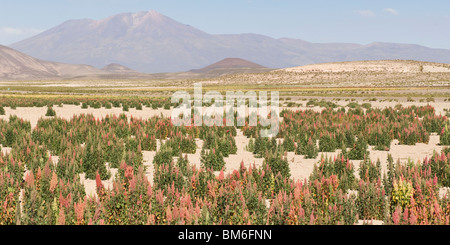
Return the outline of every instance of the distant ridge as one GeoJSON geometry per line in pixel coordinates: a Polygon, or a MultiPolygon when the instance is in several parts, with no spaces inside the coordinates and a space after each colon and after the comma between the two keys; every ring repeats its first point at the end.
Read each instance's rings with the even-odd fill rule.
{"type": "Polygon", "coordinates": [[[298,39],[286,38],[277,39],[262,35],[249,33],[243,34],[227,34],[215,35],[204,32],[194,27],[178,22],[153,10],[135,13],[124,13],[115,15],[99,20],[84,19],[78,20],[70,20],[32,37],[13,44],[10,47],[42,60],[48,60],[71,64],[86,64],[100,68],[112,63],[117,63],[139,72],[152,73],[183,72],[204,67],[228,57],[237,57],[248,60],[269,68],[283,68],[320,63],[369,60],[413,60],[446,63],[450,63],[450,50],[430,48],[413,44],[386,43],[376,42],[368,44],[336,43],[313,43],[298,39]]]}
{"type": "Polygon", "coordinates": [[[294,73],[298,73],[298,78],[310,74],[328,74],[332,73],[345,74],[349,73],[362,74],[398,74],[402,73],[413,74],[421,79],[434,73],[439,75],[450,74],[450,64],[442,63],[417,61],[413,60],[370,60],[324,63],[286,68],[277,70],[268,68],[253,62],[240,58],[226,58],[202,68],[183,72],[165,73],[140,73],[118,63],[111,63],[100,69],[87,65],[80,64],[76,65],[40,60],[10,48],[0,45],[0,81],[52,80],[103,79],[180,79],[213,78],[228,75],[254,73],[250,76],[258,76],[268,74],[272,71],[276,72],[281,70],[281,74],[294,73]]]}
{"type": "Polygon", "coordinates": [[[76,65],[40,60],[10,48],[0,45],[0,81],[48,80],[69,79],[161,79],[206,78],[210,78],[228,74],[256,72],[263,72],[271,70],[255,63],[237,58],[228,58],[196,71],[191,71],[175,73],[167,73],[151,74],[138,72],[120,64],[114,63],[109,64],[101,69],[88,65],[76,65]]]}

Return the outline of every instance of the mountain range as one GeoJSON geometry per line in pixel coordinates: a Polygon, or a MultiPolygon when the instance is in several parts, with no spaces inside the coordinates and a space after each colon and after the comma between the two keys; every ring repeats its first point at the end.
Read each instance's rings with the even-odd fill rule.
{"type": "Polygon", "coordinates": [[[216,77],[229,74],[244,73],[257,73],[273,70],[251,62],[238,58],[227,58],[203,68],[184,72],[162,73],[144,73],[138,72],[120,64],[114,63],[109,64],[100,69],[89,65],[77,64],[68,64],[41,60],[5,46],[0,45],[0,81],[38,80],[79,79],[176,79],[205,78],[216,77]]]}
{"type": "Polygon", "coordinates": [[[84,19],[67,21],[35,36],[13,44],[10,47],[41,60],[46,60],[70,64],[84,64],[99,68],[104,67],[112,63],[127,67],[127,69],[119,68],[122,72],[129,69],[147,73],[179,72],[184,71],[197,70],[223,59],[230,57],[235,57],[254,62],[268,68],[282,68],[319,63],[366,60],[379,60],[398,59],[450,63],[450,50],[442,49],[435,49],[413,44],[383,43],[375,42],[367,45],[346,43],[313,43],[298,39],[286,38],[277,39],[257,34],[235,34],[217,35],[209,34],[191,26],[178,22],[153,10],[144,12],[119,14],[100,20],[84,19]]]}

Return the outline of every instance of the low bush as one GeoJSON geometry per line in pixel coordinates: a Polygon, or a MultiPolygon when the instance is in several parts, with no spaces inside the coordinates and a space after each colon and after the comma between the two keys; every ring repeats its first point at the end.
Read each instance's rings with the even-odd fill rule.
{"type": "Polygon", "coordinates": [[[446,124],[442,129],[440,133],[440,145],[450,145],[450,131],[448,129],[448,125],[446,124]]]}
{"type": "Polygon", "coordinates": [[[350,160],[362,160],[367,156],[369,156],[368,147],[368,145],[366,140],[361,134],[356,141],[355,144],[352,149],[348,152],[348,156],[350,160]]]}
{"type": "Polygon", "coordinates": [[[48,117],[55,116],[56,116],[56,112],[55,111],[52,107],[48,107],[47,111],[45,115],[46,116],[50,116],[48,117]]]}
{"type": "Polygon", "coordinates": [[[208,150],[202,149],[201,154],[201,163],[203,168],[206,169],[210,169],[210,168],[215,171],[225,170],[224,169],[226,164],[223,156],[221,152],[216,150],[214,147],[212,150],[208,150]]]}
{"type": "Polygon", "coordinates": [[[312,139],[310,136],[309,138],[306,142],[304,141],[300,141],[297,145],[296,149],[295,154],[302,155],[304,155],[306,159],[312,159],[317,157],[318,155],[318,148],[316,144],[312,139]]]}
{"type": "Polygon", "coordinates": [[[309,178],[309,181],[313,182],[316,180],[320,180],[323,178],[328,178],[334,175],[339,179],[339,188],[345,192],[350,189],[355,189],[357,184],[355,175],[354,174],[354,169],[353,165],[349,160],[349,159],[344,157],[344,155],[340,154],[332,160],[331,157],[329,158],[322,156],[319,165],[315,164],[312,172],[309,178]]]}

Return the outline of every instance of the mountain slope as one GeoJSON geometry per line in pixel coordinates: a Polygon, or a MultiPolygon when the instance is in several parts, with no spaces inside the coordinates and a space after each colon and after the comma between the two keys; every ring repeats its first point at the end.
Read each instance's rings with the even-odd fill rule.
{"type": "Polygon", "coordinates": [[[154,73],[183,71],[202,68],[219,60],[229,57],[237,57],[255,62],[263,66],[273,68],[283,68],[318,63],[342,61],[372,60],[385,59],[410,59],[446,63],[450,63],[450,50],[438,49],[433,49],[417,45],[384,43],[374,43],[366,45],[342,43],[311,43],[303,40],[286,38],[276,39],[266,36],[255,34],[244,34],[212,35],[190,26],[178,22],[155,11],[119,14],[100,20],[93,20],[87,19],[66,21],[62,24],[30,38],[14,44],[10,47],[40,59],[75,64],[87,64],[99,67],[103,67],[111,63],[118,63],[137,71],[154,73]]]}
{"type": "Polygon", "coordinates": [[[43,61],[32,57],[7,47],[0,45],[0,80],[27,80],[46,79],[65,78],[79,75],[96,74],[105,73],[98,69],[88,65],[73,65],[54,62],[43,61]]]}
{"type": "Polygon", "coordinates": [[[27,79],[31,78],[52,77],[56,77],[58,72],[50,67],[46,63],[9,48],[0,45],[0,79],[14,79],[18,78],[27,79]]]}

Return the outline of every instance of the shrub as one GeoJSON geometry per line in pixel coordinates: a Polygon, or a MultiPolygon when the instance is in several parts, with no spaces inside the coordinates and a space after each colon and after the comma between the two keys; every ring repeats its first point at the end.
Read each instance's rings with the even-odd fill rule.
{"type": "Polygon", "coordinates": [[[261,137],[258,134],[257,137],[255,139],[253,148],[254,148],[253,152],[256,156],[257,157],[262,157],[266,155],[266,153],[270,153],[269,152],[273,153],[277,150],[277,146],[278,146],[275,138],[261,137]]]}
{"type": "Polygon", "coordinates": [[[126,151],[123,157],[123,161],[128,165],[126,166],[131,166],[135,172],[138,172],[138,170],[140,167],[144,167],[143,164],[143,156],[141,151],[140,148],[139,150],[140,146],[137,151],[130,150],[126,151]]]}
{"type": "Polygon", "coordinates": [[[447,120],[447,116],[444,117],[439,115],[440,116],[437,116],[433,114],[434,115],[424,115],[422,121],[423,126],[426,130],[426,131],[430,133],[433,132],[440,133],[441,131],[445,126],[447,120]]]}
{"type": "MultiPolygon", "coordinates": [[[[23,166],[21,166],[10,159],[5,162],[0,163],[0,199],[2,204],[0,207],[0,225],[14,225],[18,221],[17,217],[20,217],[20,208],[19,203],[20,183],[22,182],[23,170],[23,166]],[[21,169],[20,175],[12,174],[16,169],[20,171],[21,169]]],[[[0,158],[3,162],[3,155],[0,158]]]]}
{"type": "Polygon", "coordinates": [[[368,150],[368,145],[366,139],[362,136],[360,135],[357,140],[354,146],[348,153],[349,159],[354,160],[363,160],[365,156],[368,156],[369,154],[368,150]]]}
{"type": "MultiPolygon", "coordinates": [[[[17,160],[22,162],[26,164],[27,169],[31,171],[36,173],[39,169],[43,169],[47,164],[51,160],[49,155],[48,150],[45,146],[41,146],[31,140],[28,135],[28,137],[21,140],[13,145],[10,154],[17,160]]],[[[49,165],[52,166],[54,165],[49,165]]]]}
{"type": "Polygon", "coordinates": [[[121,162],[124,156],[124,154],[126,150],[125,145],[123,139],[118,139],[113,137],[110,139],[105,139],[106,143],[104,141],[102,144],[102,149],[104,160],[109,163],[110,167],[115,168],[119,168],[121,162]]]}
{"type": "Polygon", "coordinates": [[[131,151],[133,151],[137,149],[140,144],[139,139],[135,138],[137,137],[131,136],[129,137],[127,137],[125,142],[126,150],[131,151]]]}
{"type": "Polygon", "coordinates": [[[448,126],[446,123],[445,127],[443,127],[440,133],[440,145],[450,145],[450,131],[448,130],[448,126]]]}
{"type": "Polygon", "coordinates": [[[310,136],[308,140],[305,144],[304,141],[300,142],[297,146],[295,154],[304,155],[305,155],[305,158],[310,159],[316,158],[318,155],[318,149],[316,143],[314,142],[313,141],[311,137],[310,136]]]}
{"type": "Polygon", "coordinates": [[[390,149],[391,139],[389,134],[387,130],[383,130],[380,126],[375,129],[370,129],[369,127],[368,134],[368,144],[371,145],[375,146],[375,150],[387,151],[390,149]]]}
{"type": "Polygon", "coordinates": [[[444,150],[441,154],[434,152],[432,157],[428,158],[428,157],[423,160],[422,169],[425,171],[430,171],[432,176],[437,176],[438,182],[442,185],[448,187],[450,187],[450,157],[449,153],[446,154],[444,150]]]}
{"type": "Polygon", "coordinates": [[[98,222],[113,225],[141,225],[147,223],[150,213],[156,214],[155,206],[157,206],[159,198],[155,198],[156,195],[162,194],[161,190],[157,190],[153,191],[151,186],[142,168],[140,168],[135,172],[132,167],[125,164],[122,164],[118,172],[119,176],[114,181],[112,190],[104,193],[101,198],[102,209],[98,210],[98,206],[92,211],[93,215],[92,220],[101,220],[98,222]],[[100,219],[103,215],[104,219],[100,219]]]}
{"type": "Polygon", "coordinates": [[[358,194],[356,204],[358,208],[359,218],[367,220],[383,220],[385,215],[384,213],[386,208],[385,195],[385,191],[381,184],[380,178],[379,180],[374,182],[368,182],[361,179],[358,186],[358,194]]]}
{"type": "Polygon", "coordinates": [[[348,148],[352,148],[354,145],[355,141],[355,137],[352,131],[353,130],[346,130],[345,133],[345,146],[348,148]]]}
{"type": "Polygon", "coordinates": [[[85,146],[85,152],[83,156],[82,161],[83,170],[86,174],[86,179],[95,179],[98,172],[102,180],[109,179],[111,174],[106,167],[106,163],[102,154],[102,149],[100,144],[96,143],[89,139],[85,146]]]}
{"type": "Polygon", "coordinates": [[[155,167],[155,172],[153,180],[154,184],[154,188],[159,189],[163,191],[165,195],[168,195],[168,193],[172,185],[178,190],[181,190],[184,186],[188,185],[185,182],[184,177],[176,166],[174,162],[172,160],[172,162],[158,166],[155,167]]]}
{"type": "Polygon", "coordinates": [[[153,135],[149,136],[149,134],[143,134],[140,139],[141,145],[142,150],[149,151],[156,151],[157,149],[157,144],[156,137],[153,135]]]}
{"type": "Polygon", "coordinates": [[[164,144],[162,144],[160,149],[155,155],[153,160],[153,164],[155,164],[155,167],[165,164],[166,165],[171,163],[172,161],[173,155],[171,147],[164,144]]]}
{"type": "Polygon", "coordinates": [[[319,139],[319,147],[318,151],[321,152],[333,152],[338,148],[338,144],[337,144],[335,135],[327,132],[328,133],[323,134],[319,139]]]}
{"type": "Polygon", "coordinates": [[[255,148],[255,142],[254,144],[255,140],[252,138],[250,138],[249,141],[248,145],[245,147],[245,150],[249,152],[254,152],[255,148]]]}
{"type": "Polygon", "coordinates": [[[201,163],[203,168],[207,169],[211,168],[212,170],[217,171],[224,170],[226,164],[224,160],[223,156],[221,152],[217,151],[213,148],[212,150],[208,150],[202,149],[201,154],[201,163]]]}
{"type": "Polygon", "coordinates": [[[319,181],[323,178],[328,178],[334,175],[339,179],[339,188],[345,192],[349,189],[354,189],[356,186],[356,178],[354,174],[354,169],[353,165],[349,160],[349,159],[344,157],[344,155],[340,154],[333,159],[322,156],[319,165],[315,164],[312,172],[309,178],[310,182],[314,182],[315,180],[319,180],[319,181]]]}
{"type": "Polygon", "coordinates": [[[347,108],[348,107],[353,109],[358,108],[361,106],[356,102],[351,102],[347,104],[347,108]]]}
{"type": "Polygon", "coordinates": [[[58,163],[56,166],[56,171],[58,178],[60,178],[66,181],[69,180],[73,180],[73,176],[80,174],[83,170],[81,166],[82,158],[82,150],[81,146],[77,145],[74,145],[67,149],[62,153],[60,154],[59,158],[58,163]]]}
{"type": "Polygon", "coordinates": [[[116,100],[112,101],[112,103],[113,107],[118,108],[122,105],[121,104],[120,101],[116,100]]]}
{"type": "Polygon", "coordinates": [[[379,159],[377,160],[376,164],[372,162],[368,156],[367,155],[363,161],[362,161],[360,165],[359,172],[360,179],[364,180],[366,182],[374,182],[381,178],[381,163],[379,159]]]}
{"type": "Polygon", "coordinates": [[[282,156],[282,151],[278,151],[274,153],[275,154],[270,153],[265,157],[264,162],[263,164],[267,164],[270,168],[275,176],[279,173],[284,178],[289,178],[290,176],[290,170],[288,162],[286,158],[282,156]]]}
{"type": "Polygon", "coordinates": [[[92,108],[97,109],[101,108],[101,103],[98,101],[96,101],[92,103],[92,108]]]}
{"type": "Polygon", "coordinates": [[[391,154],[388,154],[387,159],[387,173],[384,174],[383,179],[383,185],[386,191],[386,193],[391,193],[393,187],[393,183],[395,175],[395,166],[393,162],[393,159],[391,154]]]}
{"type": "Polygon", "coordinates": [[[10,115],[9,120],[10,121],[0,120],[0,143],[5,147],[11,147],[17,142],[21,141],[29,135],[31,131],[31,126],[30,122],[20,119],[15,115],[10,115]]]}
{"type": "Polygon", "coordinates": [[[194,138],[190,137],[182,137],[179,146],[181,153],[186,153],[193,154],[196,152],[197,146],[194,138]]]}
{"type": "Polygon", "coordinates": [[[181,134],[182,133],[176,133],[178,134],[174,135],[163,144],[170,148],[172,153],[172,156],[177,156],[181,153],[188,153],[192,154],[196,152],[197,146],[194,138],[190,137],[186,137],[181,134]]]}
{"type": "Polygon", "coordinates": [[[366,109],[370,109],[371,108],[371,104],[369,103],[364,103],[360,106],[366,109]]]}
{"type": "Polygon", "coordinates": [[[177,161],[176,166],[184,176],[191,176],[192,174],[192,169],[187,158],[187,156],[186,154],[183,158],[182,154],[180,154],[177,161]]]}
{"type": "Polygon", "coordinates": [[[288,137],[285,137],[282,145],[284,150],[290,152],[294,152],[295,150],[295,142],[291,137],[287,136],[288,137]]]}
{"type": "Polygon", "coordinates": [[[428,102],[435,102],[435,99],[432,97],[427,97],[426,100],[428,102]]]}
{"type": "Polygon", "coordinates": [[[400,132],[397,133],[398,135],[399,144],[412,145],[414,145],[419,142],[428,143],[429,139],[429,135],[423,127],[422,124],[412,124],[408,127],[402,127],[400,132]]]}
{"type": "Polygon", "coordinates": [[[56,116],[56,112],[55,111],[52,107],[48,107],[47,111],[45,115],[46,116],[51,116],[49,117],[53,116],[56,116]]]}
{"type": "Polygon", "coordinates": [[[414,190],[411,182],[404,180],[402,178],[398,179],[394,180],[392,192],[391,197],[391,207],[396,208],[394,207],[400,206],[403,210],[410,205],[410,203],[414,193],[414,190]]]}

